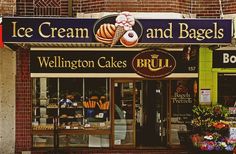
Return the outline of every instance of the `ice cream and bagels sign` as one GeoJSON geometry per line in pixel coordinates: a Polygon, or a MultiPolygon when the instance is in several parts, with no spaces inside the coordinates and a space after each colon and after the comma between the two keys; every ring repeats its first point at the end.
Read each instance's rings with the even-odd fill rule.
{"type": "Polygon", "coordinates": [[[232,21],[224,19],[135,19],[130,12],[120,12],[122,13],[106,16],[100,19],[91,19],[69,18],[54,18],[10,17],[3,17],[3,40],[5,43],[30,42],[60,42],[67,43],[65,42],[74,43],[101,43],[106,44],[111,47],[118,46],[133,47],[140,43],[143,44],[161,44],[165,43],[178,44],[220,44],[231,43],[231,27],[232,21]]]}
{"type": "MultiPolygon", "coordinates": [[[[104,44],[110,48],[118,46],[130,48],[135,47],[139,44],[207,44],[223,44],[231,42],[231,20],[213,19],[209,20],[203,19],[135,19],[131,13],[127,12],[120,12],[122,13],[106,16],[100,19],[57,18],[43,18],[11,17],[7,17],[3,18],[3,41],[6,43],[19,43],[17,42],[29,43],[34,42],[41,43],[45,42],[50,43],[79,43],[104,44]]],[[[141,76],[149,78],[165,77],[173,72],[176,67],[176,60],[172,55],[164,51],[154,49],[141,52],[132,57],[132,70],[141,76]]],[[[66,73],[72,65],[78,67],[73,73],[80,72],[81,68],[85,72],[89,69],[92,73],[98,70],[102,72],[109,70],[115,71],[119,70],[119,72],[127,68],[129,62],[126,60],[115,60],[113,56],[111,56],[109,61],[105,56],[98,57],[98,59],[82,62],[82,64],[91,64],[89,65],[80,65],[81,63],[80,59],[75,60],[72,58],[67,60],[58,56],[52,58],[49,56],[40,58],[44,60],[40,60],[38,64],[40,64],[38,69],[42,72],[46,71],[50,68],[50,72],[54,72],[54,70],[63,68],[66,73]],[[61,65],[64,60],[66,65],[61,65]]],[[[122,55],[124,58],[126,55],[122,55]]]]}

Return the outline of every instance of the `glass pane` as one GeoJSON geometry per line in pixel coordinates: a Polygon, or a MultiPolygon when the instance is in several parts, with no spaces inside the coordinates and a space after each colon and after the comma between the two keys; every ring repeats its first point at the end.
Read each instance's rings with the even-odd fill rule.
{"type": "Polygon", "coordinates": [[[228,107],[232,107],[236,106],[236,74],[219,74],[218,77],[218,102],[222,104],[224,106],[228,107]]]}
{"type": "Polygon", "coordinates": [[[110,110],[109,91],[109,79],[101,78],[87,78],[89,79],[84,79],[85,83],[85,92],[84,90],[85,97],[85,101],[84,99],[83,104],[85,111],[85,128],[90,129],[109,129],[110,127],[110,110]]]}
{"type": "MultiPolygon", "coordinates": [[[[75,78],[60,78],[59,81],[59,93],[60,91],[59,98],[62,99],[68,99],[73,102],[77,102],[81,101],[81,97],[83,96],[83,79],[75,78]]],[[[74,105],[72,104],[68,102],[68,103],[65,104],[68,106],[68,107],[74,105]]]]}
{"type": "Polygon", "coordinates": [[[110,105],[109,98],[109,79],[101,78],[97,79],[93,78],[87,79],[73,79],[69,78],[65,79],[61,78],[63,79],[59,79],[60,98],[59,123],[61,129],[110,129],[109,112],[110,105]]]}
{"type": "Polygon", "coordinates": [[[62,129],[78,129],[82,128],[84,121],[83,119],[84,111],[82,103],[83,99],[83,79],[79,78],[60,78],[59,81],[59,128],[62,129]]]}
{"type": "Polygon", "coordinates": [[[134,87],[133,82],[128,82],[124,83],[115,83],[114,87],[114,91],[115,111],[114,130],[114,144],[117,145],[134,145],[134,124],[133,120],[134,114],[133,116],[134,111],[133,111],[134,91],[134,87]]]}
{"type": "Polygon", "coordinates": [[[50,134],[55,133],[55,137],[57,137],[59,131],[59,140],[55,145],[63,146],[67,146],[72,147],[76,146],[99,147],[105,147],[109,146],[110,124],[110,112],[109,91],[110,79],[102,78],[97,79],[91,78],[92,79],[74,78],[34,78],[33,81],[33,113],[32,117],[33,140],[33,146],[41,146],[50,147],[54,145],[48,144],[49,138],[53,140],[54,136],[50,134]],[[85,131],[86,135],[82,135],[81,131],[85,131]],[[48,133],[49,135],[43,135],[48,133]],[[84,139],[84,142],[80,141],[84,139]],[[74,142],[78,141],[78,143],[74,142]]]}
{"type": "Polygon", "coordinates": [[[68,135],[60,135],[59,138],[59,147],[109,147],[109,135],[95,135],[79,134],[72,134],[68,135]]]}
{"type": "Polygon", "coordinates": [[[33,147],[53,147],[54,145],[53,139],[53,135],[34,135],[33,138],[33,147]]]}
{"type": "Polygon", "coordinates": [[[175,80],[171,81],[171,144],[180,144],[181,142],[185,142],[183,137],[187,132],[188,134],[188,130],[192,130],[191,129],[192,109],[193,105],[198,103],[198,92],[197,87],[198,87],[197,83],[197,79],[188,79],[184,80],[175,80]]]}
{"type": "Polygon", "coordinates": [[[57,117],[58,113],[57,94],[57,79],[37,78],[39,79],[33,79],[33,103],[32,122],[33,130],[53,130],[54,128],[54,118],[57,117]]]}

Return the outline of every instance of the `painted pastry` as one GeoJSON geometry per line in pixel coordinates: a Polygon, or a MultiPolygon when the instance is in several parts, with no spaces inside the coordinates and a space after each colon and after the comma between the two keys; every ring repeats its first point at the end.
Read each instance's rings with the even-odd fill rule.
{"type": "Polygon", "coordinates": [[[127,31],[121,38],[120,41],[122,44],[123,45],[127,47],[131,47],[135,46],[138,42],[138,37],[136,32],[132,30],[127,31]]]}
{"type": "Polygon", "coordinates": [[[114,37],[112,41],[111,47],[115,45],[120,39],[128,30],[132,30],[132,26],[134,26],[135,22],[135,20],[133,16],[128,12],[121,12],[116,18],[116,24],[115,22],[116,29],[114,37]]]}
{"type": "Polygon", "coordinates": [[[102,24],[100,27],[97,31],[97,32],[95,36],[97,40],[97,41],[107,44],[111,44],[112,42],[112,40],[114,36],[116,28],[114,24],[104,23],[106,24],[102,24]]]}

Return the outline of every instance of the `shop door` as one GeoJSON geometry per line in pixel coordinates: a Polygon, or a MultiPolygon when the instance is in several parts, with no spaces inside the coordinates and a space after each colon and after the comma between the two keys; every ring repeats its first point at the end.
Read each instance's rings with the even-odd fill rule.
{"type": "Polygon", "coordinates": [[[136,91],[141,94],[137,96],[137,100],[141,100],[136,102],[136,113],[137,117],[136,124],[136,139],[137,147],[157,147],[166,146],[167,144],[167,116],[168,94],[168,81],[145,80],[142,80],[144,81],[136,82],[136,91]]]}
{"type": "Polygon", "coordinates": [[[113,125],[112,123],[113,131],[113,138],[112,140],[113,144],[111,144],[115,147],[134,147],[135,145],[135,113],[134,103],[135,101],[135,91],[134,82],[135,81],[132,80],[128,81],[114,81],[113,84],[113,113],[113,125]]]}

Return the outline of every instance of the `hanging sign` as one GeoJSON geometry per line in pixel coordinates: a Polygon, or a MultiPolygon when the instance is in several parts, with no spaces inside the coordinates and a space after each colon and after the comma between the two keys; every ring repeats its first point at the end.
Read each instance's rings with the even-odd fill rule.
{"type": "Polygon", "coordinates": [[[89,19],[67,18],[46,18],[24,17],[3,17],[3,36],[4,42],[12,43],[21,42],[49,42],[90,43],[101,43],[106,44],[111,47],[116,46],[133,47],[140,43],[161,44],[165,43],[184,44],[220,44],[231,43],[232,36],[231,31],[232,21],[227,19],[135,19],[131,13],[127,12],[123,12],[119,14],[114,14],[98,19],[89,19]]]}
{"type": "Polygon", "coordinates": [[[151,78],[157,78],[164,77],[172,73],[197,73],[198,69],[197,60],[198,62],[198,55],[194,55],[195,57],[192,56],[192,61],[186,60],[185,52],[170,52],[157,49],[148,49],[150,50],[138,51],[118,51],[114,52],[102,51],[47,51],[49,52],[41,51],[30,51],[30,72],[33,73],[117,73],[136,73],[144,77],[151,78]]]}
{"type": "Polygon", "coordinates": [[[226,50],[224,51],[220,50],[218,51],[214,51],[213,54],[213,68],[236,68],[236,51],[234,50],[226,50]]]}

